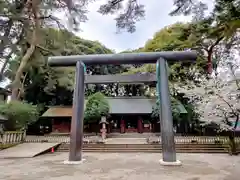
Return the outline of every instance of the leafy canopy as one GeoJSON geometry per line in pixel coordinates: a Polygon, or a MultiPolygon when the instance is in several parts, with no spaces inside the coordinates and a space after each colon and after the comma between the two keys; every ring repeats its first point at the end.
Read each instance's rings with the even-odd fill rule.
{"type": "MultiPolygon", "coordinates": [[[[181,114],[186,114],[188,113],[185,108],[183,104],[180,101],[173,97],[171,97],[171,104],[173,116],[176,119],[178,119],[178,116],[181,114]]],[[[153,108],[152,115],[152,117],[156,118],[159,117],[159,108],[160,104],[158,100],[153,108]]]]}
{"type": "Polygon", "coordinates": [[[16,101],[12,101],[9,103],[3,103],[3,101],[0,105],[0,113],[8,118],[8,123],[11,124],[9,128],[9,130],[20,130],[26,128],[27,126],[28,125],[34,122],[38,119],[38,115],[39,115],[37,106],[32,105],[25,102],[16,101]]]}
{"type": "Polygon", "coordinates": [[[103,94],[99,92],[98,92],[94,94],[90,96],[89,96],[88,100],[86,104],[86,107],[84,116],[85,122],[91,123],[92,122],[96,122],[100,120],[102,116],[107,116],[109,111],[109,106],[108,102],[103,94]]]}

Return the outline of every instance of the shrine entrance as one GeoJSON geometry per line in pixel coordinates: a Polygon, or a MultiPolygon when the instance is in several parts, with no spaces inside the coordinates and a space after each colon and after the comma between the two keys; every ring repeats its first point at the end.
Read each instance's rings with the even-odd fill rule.
{"type": "Polygon", "coordinates": [[[138,116],[134,115],[127,115],[123,117],[123,122],[125,126],[125,132],[128,133],[134,133],[132,132],[139,133],[143,133],[141,132],[143,127],[141,126],[143,126],[141,118],[139,121],[138,116]]]}
{"type": "Polygon", "coordinates": [[[110,118],[113,120],[110,120],[110,132],[108,133],[117,133],[115,132],[122,133],[142,133],[143,127],[143,123],[141,118],[137,115],[114,115],[110,118]]]}
{"type": "Polygon", "coordinates": [[[174,139],[173,124],[172,114],[171,109],[170,94],[168,84],[167,61],[173,62],[180,61],[195,61],[197,57],[196,52],[187,51],[183,52],[177,51],[172,52],[159,52],[137,53],[108,54],[90,55],[62,56],[49,57],[48,62],[49,66],[76,66],[76,73],[73,104],[73,112],[71,124],[71,133],[70,144],[69,161],[71,162],[82,161],[83,135],[84,104],[84,86],[86,66],[91,65],[104,65],[111,64],[115,65],[126,64],[136,64],[157,63],[156,66],[157,73],[156,74],[157,81],[158,97],[160,101],[160,105],[159,109],[161,129],[162,156],[162,160],[160,162],[164,165],[179,165],[180,163],[176,158],[176,152],[174,139]]]}

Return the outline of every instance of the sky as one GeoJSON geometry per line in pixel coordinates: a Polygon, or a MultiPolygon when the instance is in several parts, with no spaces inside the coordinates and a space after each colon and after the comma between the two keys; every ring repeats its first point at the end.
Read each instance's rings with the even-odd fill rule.
{"type": "Polygon", "coordinates": [[[89,5],[88,21],[86,23],[82,23],[81,27],[81,31],[76,34],[83,38],[91,40],[97,40],[102,43],[108,48],[113,49],[117,52],[130,49],[135,49],[144,46],[145,42],[153,37],[154,33],[158,31],[162,28],[168,25],[178,22],[186,22],[190,20],[190,17],[179,16],[173,17],[168,15],[173,7],[173,0],[167,0],[166,1],[160,0],[139,0],[139,2],[145,5],[145,9],[146,13],[145,19],[137,23],[136,28],[137,26],[136,32],[132,33],[124,32],[117,34],[116,32],[115,19],[114,21],[115,16],[108,15],[104,16],[98,13],[97,11],[99,7],[103,1],[98,1],[93,3],[89,5]]]}

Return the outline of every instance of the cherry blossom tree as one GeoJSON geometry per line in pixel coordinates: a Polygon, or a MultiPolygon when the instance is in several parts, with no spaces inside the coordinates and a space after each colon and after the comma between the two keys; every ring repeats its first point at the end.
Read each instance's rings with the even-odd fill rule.
{"type": "Polygon", "coordinates": [[[222,60],[220,63],[220,68],[218,69],[218,73],[214,73],[211,77],[204,77],[197,73],[196,79],[199,83],[189,83],[188,86],[179,86],[178,91],[184,92],[190,99],[191,103],[195,104],[195,109],[200,116],[200,121],[203,122],[203,125],[212,124],[218,125],[219,131],[225,131],[229,133],[229,138],[231,150],[231,154],[236,154],[235,132],[240,128],[239,126],[240,120],[239,121],[240,113],[240,69],[237,61],[225,61],[223,65],[222,60]]]}

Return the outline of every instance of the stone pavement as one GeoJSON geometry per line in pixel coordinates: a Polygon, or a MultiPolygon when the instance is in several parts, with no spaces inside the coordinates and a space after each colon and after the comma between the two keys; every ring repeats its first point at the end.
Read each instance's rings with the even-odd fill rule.
{"type": "Polygon", "coordinates": [[[178,158],[182,161],[183,165],[179,167],[171,167],[161,166],[158,161],[161,157],[161,154],[140,153],[136,154],[132,153],[121,153],[123,154],[115,153],[84,153],[84,157],[86,160],[83,164],[73,165],[66,165],[62,162],[67,159],[69,153],[56,153],[52,154],[48,154],[29,159],[0,159],[0,180],[46,180],[44,179],[53,180],[80,180],[78,179],[87,180],[157,180],[161,179],[166,180],[239,180],[240,174],[240,156],[235,157],[224,154],[178,154],[178,158]]]}
{"type": "Polygon", "coordinates": [[[5,149],[0,151],[0,159],[5,158],[30,158],[35,156],[50,149],[51,148],[56,146],[60,144],[61,143],[24,143],[17,145],[13,147],[5,149]]]}

